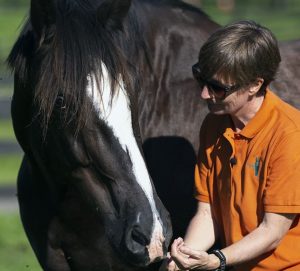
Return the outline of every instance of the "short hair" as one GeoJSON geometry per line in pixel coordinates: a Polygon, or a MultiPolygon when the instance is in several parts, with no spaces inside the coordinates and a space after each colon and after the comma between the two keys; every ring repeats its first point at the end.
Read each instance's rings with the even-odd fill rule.
{"type": "Polygon", "coordinates": [[[220,75],[226,80],[232,80],[239,86],[246,86],[252,83],[258,78],[264,78],[264,83],[261,89],[265,89],[275,78],[281,59],[277,40],[270,30],[252,21],[245,20],[230,24],[219,29],[211,35],[201,48],[199,55],[199,65],[201,72],[201,76],[207,79],[211,79],[215,75],[220,75]]]}

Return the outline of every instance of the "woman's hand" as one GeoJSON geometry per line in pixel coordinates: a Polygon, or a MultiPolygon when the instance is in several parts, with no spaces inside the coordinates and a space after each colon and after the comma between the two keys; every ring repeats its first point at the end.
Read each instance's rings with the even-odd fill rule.
{"type": "MultiPolygon", "coordinates": [[[[219,259],[213,254],[208,254],[207,252],[203,251],[194,250],[186,246],[185,245],[182,238],[177,238],[173,243],[171,247],[171,257],[172,259],[180,270],[188,270],[192,269],[203,270],[210,270],[215,269],[219,267],[220,263],[219,259]]],[[[166,269],[169,271],[173,271],[172,269],[166,269]]],[[[178,269],[174,269],[174,270],[178,270],[178,269]]]]}
{"type": "Polygon", "coordinates": [[[159,271],[179,271],[179,269],[173,259],[171,257],[169,252],[166,259],[165,259],[160,267],[159,271]]]}

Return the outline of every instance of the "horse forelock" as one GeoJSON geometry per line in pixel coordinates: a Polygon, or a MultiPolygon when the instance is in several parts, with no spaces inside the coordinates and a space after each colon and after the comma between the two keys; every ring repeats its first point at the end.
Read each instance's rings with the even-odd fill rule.
{"type": "MultiPolygon", "coordinates": [[[[97,82],[101,82],[102,75],[102,62],[106,66],[110,78],[111,88],[111,97],[113,97],[120,78],[125,85],[129,93],[136,89],[138,84],[134,71],[136,67],[130,65],[129,52],[131,45],[138,35],[139,30],[136,23],[128,23],[124,31],[109,31],[98,22],[97,15],[97,8],[102,1],[75,1],[58,1],[56,8],[56,24],[44,29],[44,34],[38,39],[31,25],[29,20],[25,26],[9,57],[9,64],[21,80],[25,83],[31,82],[35,101],[42,119],[42,126],[46,131],[58,97],[63,97],[64,105],[64,123],[67,124],[71,122],[75,123],[77,131],[84,126],[91,112],[91,107],[86,94],[87,80],[88,75],[93,74],[97,82]]],[[[136,19],[131,15],[130,21],[136,19]]]]}

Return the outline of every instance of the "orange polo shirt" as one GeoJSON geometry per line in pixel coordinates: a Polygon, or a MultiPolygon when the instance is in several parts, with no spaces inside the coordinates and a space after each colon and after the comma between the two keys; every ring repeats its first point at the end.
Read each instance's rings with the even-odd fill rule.
{"type": "MultiPolygon", "coordinates": [[[[229,115],[217,115],[209,114],[204,121],[200,133],[200,143],[199,158],[195,176],[196,198],[200,201],[211,203],[212,213],[219,229],[220,237],[224,247],[236,242],[259,226],[263,218],[265,212],[280,213],[291,213],[300,214],[300,112],[281,100],[268,89],[265,98],[260,109],[240,133],[234,133],[231,119],[229,115]]],[[[255,271],[300,270],[300,226],[298,214],[289,231],[275,250],[247,263],[234,267],[234,270],[245,271],[250,270],[255,271]]]]}

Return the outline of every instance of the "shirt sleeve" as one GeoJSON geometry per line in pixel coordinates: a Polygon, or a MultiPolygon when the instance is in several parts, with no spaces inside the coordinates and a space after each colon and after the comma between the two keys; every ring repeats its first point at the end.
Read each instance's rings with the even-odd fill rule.
{"type": "Polygon", "coordinates": [[[268,173],[265,191],[264,200],[265,212],[284,213],[300,213],[300,131],[290,133],[283,138],[279,143],[271,157],[268,169],[268,173]]]}
{"type": "Polygon", "coordinates": [[[196,166],[195,167],[195,198],[199,201],[209,203],[209,199],[208,184],[207,182],[209,169],[207,156],[206,149],[205,131],[207,131],[207,126],[206,128],[207,121],[207,117],[203,122],[200,132],[200,146],[198,154],[198,161],[196,166]]]}
{"type": "Polygon", "coordinates": [[[207,184],[206,179],[207,181],[207,170],[204,166],[200,164],[200,166],[196,165],[195,170],[195,198],[199,201],[209,203],[209,196],[207,184]]]}

